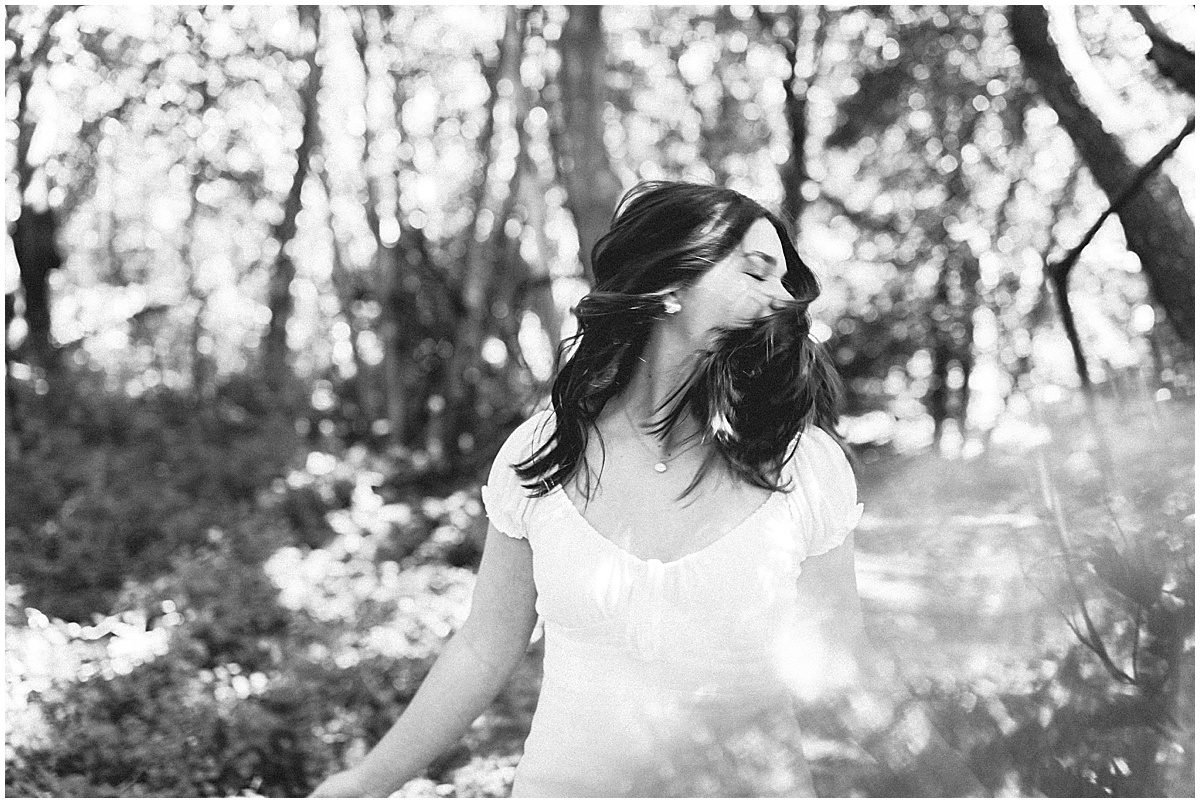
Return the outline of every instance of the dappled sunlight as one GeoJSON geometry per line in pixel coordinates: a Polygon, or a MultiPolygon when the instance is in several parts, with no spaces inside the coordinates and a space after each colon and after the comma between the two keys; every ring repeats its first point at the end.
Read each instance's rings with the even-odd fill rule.
{"type": "MultiPolygon", "coordinates": [[[[204,740],[216,717],[234,723],[253,720],[258,706],[282,705],[310,682],[323,689],[309,699],[321,708],[340,683],[392,686],[415,674],[418,678],[468,613],[474,572],[440,562],[447,550],[458,549],[482,511],[475,491],[403,502],[385,502],[373,488],[384,480],[363,466],[364,454],[345,456],[313,451],[301,456],[302,468],[292,472],[259,500],[269,507],[304,489],[334,497],[343,492],[349,507],[330,509],[326,515],[331,538],[321,547],[284,545],[265,555],[261,568],[247,571],[228,562],[238,533],[210,532],[210,555],[181,563],[182,585],[149,585],[132,588],[123,604],[136,606],[110,617],[96,616],[90,625],[54,619],[22,604],[20,588],[9,585],[6,633],[7,742],[11,749],[36,751],[56,745],[57,711],[79,709],[79,694],[131,698],[127,720],[131,740],[140,729],[156,728],[154,677],[164,677],[180,717],[194,720],[193,735],[204,740]],[[272,621],[276,609],[290,616],[288,631],[256,639],[260,646],[268,644],[267,659],[253,650],[227,653],[228,633],[272,621]],[[424,558],[387,559],[408,537],[424,558]],[[232,606],[224,617],[212,618],[210,594],[232,606]],[[238,604],[248,594],[265,593],[251,605],[238,604]],[[327,673],[341,673],[343,680],[320,680],[327,673]],[[347,488],[339,484],[348,476],[360,480],[347,488]],[[405,536],[411,530],[425,531],[420,537],[405,536]]],[[[350,709],[330,723],[312,723],[314,734],[332,745],[361,743],[364,720],[350,709]]],[[[202,771],[190,778],[193,794],[215,792],[202,771]]]]}
{"type": "MultiPolygon", "coordinates": [[[[478,489],[505,435],[548,401],[560,342],[580,325],[572,309],[597,283],[590,257],[622,191],[645,179],[690,180],[733,188],[779,212],[822,290],[809,307],[811,339],[823,347],[846,385],[839,423],[864,506],[853,536],[867,647],[828,643],[810,621],[775,636],[796,584],[772,583],[795,532],[745,529],[771,543],[773,557],[737,575],[730,560],[702,622],[688,605],[671,621],[651,615],[673,581],[660,560],[628,561],[623,539],[597,545],[610,559],[584,565],[563,540],[560,565],[587,602],[575,633],[611,629],[640,660],[673,658],[668,681],[783,678],[790,698],[761,705],[717,699],[691,719],[669,695],[590,713],[627,719],[629,738],[670,741],[669,756],[636,750],[627,777],[670,795],[955,796],[1194,796],[1195,463],[1193,253],[1195,155],[1193,6],[745,6],[207,6],[6,6],[6,792],[15,797],[307,795],[323,777],[357,763],[401,714],[468,611],[489,527],[478,489]],[[719,658],[677,650],[690,634],[724,627],[737,638],[719,658]]],[[[408,797],[509,795],[540,688],[554,617],[544,615],[509,685],[457,745],[401,790],[408,797]]],[[[539,611],[563,604],[535,566],[539,611]]],[[[606,766],[586,743],[572,772],[606,766]]],[[[589,687],[627,679],[614,669],[589,687]]]]}
{"type": "Polygon", "coordinates": [[[822,639],[815,624],[801,621],[783,631],[772,647],[773,670],[783,681],[795,699],[808,702],[830,698],[853,690],[861,681],[857,666],[848,651],[848,645],[837,645],[822,639]]]}
{"type": "MultiPolygon", "coordinates": [[[[476,498],[462,491],[443,499],[425,498],[417,510],[407,503],[387,503],[372,488],[384,479],[369,472],[358,472],[348,509],[330,511],[326,518],[336,537],[322,548],[283,547],[266,559],[262,569],[279,590],[279,604],[323,622],[338,622],[347,627],[347,643],[362,642],[369,654],[399,658],[425,658],[462,623],[469,611],[475,574],[468,569],[430,564],[405,564],[376,557],[394,533],[419,525],[417,512],[427,520],[445,519],[446,523],[427,538],[436,547],[441,531],[444,539],[457,541],[483,510],[476,498]]],[[[318,463],[322,474],[333,473],[337,458],[310,452],[308,464],[318,463]]],[[[340,664],[356,659],[336,654],[333,659],[340,664]]]]}
{"type": "MultiPolygon", "coordinates": [[[[1128,603],[1144,607],[1139,616],[1171,617],[1191,588],[1173,592],[1170,576],[1191,583],[1194,467],[1192,405],[1157,401],[1099,399],[1093,420],[1076,391],[1043,396],[1029,417],[1003,422],[986,453],[970,463],[928,455],[890,466],[862,492],[867,509],[858,531],[858,580],[869,632],[895,652],[912,694],[927,702],[946,738],[977,740],[990,730],[999,749],[986,761],[981,754],[973,763],[986,777],[1005,778],[996,793],[1014,789],[1010,751],[1021,733],[1047,733],[1060,722],[1073,722],[1071,711],[1104,706],[1109,693],[1128,700],[1136,684],[1114,683],[1111,673],[1168,672],[1162,658],[1138,650],[1135,623],[1128,603]],[[1098,633],[1086,650],[1068,622],[1083,627],[1076,595],[1083,593],[1098,633]]],[[[1159,762],[1167,768],[1192,737],[1177,731],[1159,749],[1159,762]]],[[[1070,773],[1045,772],[1039,784],[1066,783],[1070,773]]],[[[1136,752],[1137,730],[1126,730],[1123,743],[1136,752]]],[[[1074,739],[1084,739],[1078,725],[1063,725],[1074,739]]]]}
{"type": "Polygon", "coordinates": [[[130,673],[135,667],[168,653],[171,631],[182,622],[171,600],[164,601],[162,608],[167,615],[159,618],[157,624],[150,625],[142,611],[132,611],[109,617],[97,617],[93,625],[87,626],[50,618],[33,608],[20,608],[20,588],[6,584],[5,666],[6,694],[5,703],[6,743],[10,747],[34,747],[54,738],[37,700],[60,684],[99,677],[108,679],[130,673]]]}
{"type": "MultiPolygon", "coordinates": [[[[1119,473],[1112,473],[1106,506],[1095,437],[1069,392],[1026,429],[1047,435],[1037,443],[997,443],[972,462],[925,453],[869,463],[859,481],[865,512],[857,528],[859,590],[872,643],[889,651],[899,670],[896,682],[884,683],[801,625],[776,644],[772,665],[787,681],[804,727],[800,733],[782,733],[771,721],[716,719],[687,727],[678,758],[648,768],[672,794],[765,794],[794,787],[806,772],[821,795],[882,794],[942,787],[934,759],[947,744],[969,756],[971,771],[996,795],[1028,794],[1032,784],[1066,783],[1055,775],[1029,776],[1019,752],[1024,741],[1071,731],[1070,713],[1130,697],[1077,641],[1062,617],[1076,615],[1065,572],[1086,559],[1065,559],[1043,491],[1049,487],[1070,521],[1069,544],[1082,552],[1099,536],[1117,538],[1117,561],[1134,546],[1164,540],[1166,552],[1146,551],[1145,561],[1159,560],[1190,543],[1177,528],[1193,526],[1187,409],[1170,401],[1139,408],[1100,408],[1100,423],[1119,473]],[[883,765],[901,781],[882,782],[883,765]],[[1038,459],[1046,468],[1044,483],[1037,479],[1038,459]]],[[[284,544],[266,553],[261,571],[275,601],[291,618],[291,635],[278,643],[287,657],[262,665],[224,658],[211,667],[178,665],[178,691],[183,709],[239,719],[250,707],[302,688],[316,701],[346,676],[387,697],[419,677],[469,610],[473,573],[421,555],[443,555],[480,526],[481,507],[475,490],[396,499],[366,453],[302,450],[297,467],[273,489],[282,498],[305,490],[345,501],[324,514],[330,537],[319,545],[284,544]],[[421,543],[415,550],[392,558],[397,543],[421,543]]],[[[195,644],[197,603],[173,593],[159,596],[152,616],[137,611],[85,625],[50,620],[29,608],[9,630],[9,741],[32,750],[56,733],[44,713],[72,682],[114,682],[181,661],[175,644],[195,644]]],[[[494,712],[478,721],[466,739],[471,751],[437,778],[413,780],[404,795],[502,794],[509,785],[537,693],[540,641],[494,712]]],[[[1130,673],[1131,626],[1094,583],[1125,576],[1088,551],[1094,570],[1087,594],[1115,666],[1130,673]]],[[[329,749],[353,754],[369,745],[365,720],[348,708],[315,727],[329,749]]],[[[621,590],[620,578],[599,573],[594,577],[598,606],[621,590]]],[[[1114,773],[1135,773],[1130,742],[1114,742],[1114,773]]],[[[1187,577],[1173,568],[1158,576],[1167,593],[1184,594],[1187,577]]],[[[1162,767],[1178,763],[1186,740],[1163,741],[1162,767]]],[[[1148,677],[1165,670],[1145,655],[1138,666],[1148,677]]]]}
{"type": "MultiPolygon", "coordinates": [[[[85,679],[96,676],[107,677],[129,673],[134,667],[167,653],[171,630],[182,622],[171,600],[165,600],[162,608],[172,612],[150,624],[142,611],[131,611],[108,617],[97,617],[95,625],[85,626],[59,619],[52,620],[33,608],[24,608],[25,627],[7,629],[6,635],[6,675],[9,679],[9,707],[24,708],[31,693],[47,691],[55,682],[70,679],[85,679]]],[[[9,598],[18,592],[9,586],[9,598]]]]}

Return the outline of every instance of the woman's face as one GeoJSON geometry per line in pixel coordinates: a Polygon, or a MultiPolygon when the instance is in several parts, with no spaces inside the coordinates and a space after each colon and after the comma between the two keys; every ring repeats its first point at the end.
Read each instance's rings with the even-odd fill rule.
{"type": "Polygon", "coordinates": [[[775,229],[767,219],[761,218],[753,223],[737,247],[724,259],[705,272],[696,283],[677,293],[681,309],[674,317],[673,323],[681,328],[687,338],[701,347],[709,345],[717,327],[743,326],[770,313],[772,302],[792,298],[783,285],[786,265],[782,243],[775,229]]]}

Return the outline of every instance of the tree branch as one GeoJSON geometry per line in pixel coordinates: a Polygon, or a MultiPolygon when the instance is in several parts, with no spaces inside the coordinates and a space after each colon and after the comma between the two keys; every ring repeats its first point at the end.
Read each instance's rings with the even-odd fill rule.
{"type": "Polygon", "coordinates": [[[1152,19],[1143,5],[1125,5],[1124,7],[1141,26],[1151,41],[1151,47],[1146,56],[1156,67],[1160,73],[1182,91],[1195,97],[1195,54],[1182,44],[1169,37],[1152,19]]]}
{"type": "Polygon", "coordinates": [[[1186,341],[1194,340],[1195,316],[1195,225],[1174,182],[1165,173],[1150,171],[1139,183],[1139,169],[1131,162],[1120,139],[1104,127],[1101,119],[1083,102],[1077,83],[1063,63],[1049,29],[1049,14],[1042,5],[1013,5],[1008,8],[1009,31],[1022,60],[1025,75],[1033,81],[1071,139],[1093,177],[1117,210],[1128,249],[1138,256],[1152,295],[1163,307],[1175,332],[1186,341]],[[1132,198],[1121,197],[1132,188],[1132,198]]]}
{"type": "Polygon", "coordinates": [[[1119,211],[1141,188],[1145,182],[1166,160],[1195,129],[1195,119],[1193,114],[1178,135],[1169,142],[1148,162],[1141,168],[1126,187],[1092,226],[1078,245],[1069,251],[1063,258],[1048,266],[1052,276],[1068,273],[1078,260],[1082,252],[1095,236],[1109,216],[1119,211]]]}

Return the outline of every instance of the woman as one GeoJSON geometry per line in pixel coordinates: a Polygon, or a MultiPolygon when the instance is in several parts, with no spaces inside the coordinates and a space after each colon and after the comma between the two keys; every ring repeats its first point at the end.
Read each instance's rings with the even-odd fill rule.
{"type": "Polygon", "coordinates": [[[611,229],[592,251],[597,288],[580,302],[574,352],[555,377],[551,409],[536,414],[508,436],[494,463],[483,495],[490,525],[469,618],[445,649],[402,717],[359,765],[324,782],[315,795],[384,795],[396,789],[454,743],[501,689],[523,656],[539,614],[545,622],[544,679],[538,706],[513,785],[513,796],[634,796],[723,795],[812,796],[791,700],[822,685],[823,645],[850,645],[861,629],[850,533],[862,512],[851,467],[831,433],[839,397],[838,377],[820,347],[808,337],[808,305],[820,293],[816,278],[798,256],[781,221],[757,203],[730,189],[655,181],[637,186],[620,203],[611,229]]]}

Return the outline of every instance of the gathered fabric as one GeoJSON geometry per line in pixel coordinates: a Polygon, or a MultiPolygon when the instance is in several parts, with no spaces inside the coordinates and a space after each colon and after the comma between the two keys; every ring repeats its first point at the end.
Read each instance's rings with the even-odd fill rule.
{"type": "Polygon", "coordinates": [[[800,435],[784,473],[788,490],[773,493],[740,523],[703,548],[670,562],[636,557],[595,530],[560,486],[541,498],[531,498],[511,466],[524,460],[553,432],[553,411],[542,411],[518,427],[501,447],[481,494],[490,521],[505,536],[527,539],[532,550],[537,612],[544,624],[545,652],[542,690],[513,786],[514,797],[745,796],[812,796],[812,786],[790,700],[805,682],[793,639],[803,612],[798,610],[796,585],[804,560],[838,547],[857,524],[863,510],[852,469],[837,443],[825,431],[812,427],[800,435]]]}

